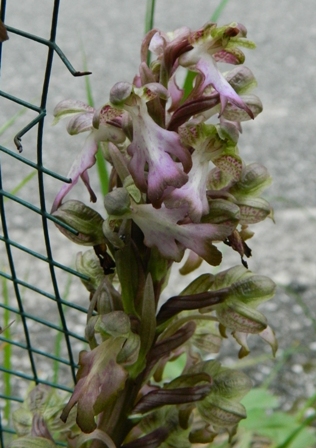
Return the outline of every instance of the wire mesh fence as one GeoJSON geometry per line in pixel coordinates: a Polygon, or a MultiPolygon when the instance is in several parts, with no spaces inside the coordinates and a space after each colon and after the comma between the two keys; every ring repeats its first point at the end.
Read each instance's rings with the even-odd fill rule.
{"type": "MultiPolygon", "coordinates": [[[[51,1],[50,25],[47,39],[20,29],[12,27],[6,13],[10,5],[10,1],[1,0],[1,19],[6,25],[10,38],[13,42],[12,48],[2,49],[0,43],[0,55],[3,71],[6,67],[8,51],[14,51],[14,44],[21,46],[26,42],[32,50],[28,57],[28,64],[33,65],[36,79],[25,79],[23,92],[18,96],[11,87],[8,91],[5,84],[1,86],[0,96],[3,114],[0,135],[9,127],[14,134],[14,142],[10,139],[5,143],[3,137],[0,142],[0,202],[1,211],[0,258],[1,293],[0,308],[0,324],[2,331],[0,338],[2,360],[0,364],[1,402],[0,445],[6,447],[14,431],[11,414],[23,400],[28,387],[33,384],[45,384],[64,391],[71,391],[75,380],[77,354],[84,346],[83,332],[78,332],[78,325],[84,322],[86,307],[79,302],[74,303],[69,301],[73,276],[82,276],[55,257],[50,235],[56,220],[47,210],[51,206],[46,204],[45,189],[47,179],[54,178],[63,182],[67,180],[45,166],[45,145],[43,141],[47,101],[52,75],[53,59],[57,57],[63,62],[65,71],[69,71],[71,76],[80,76],[86,74],[75,70],[56,42],[60,0],[51,1]],[[28,84],[30,80],[40,85],[40,96],[33,102],[29,100],[28,84]],[[33,139],[28,139],[28,134],[32,134],[33,139]],[[40,54],[43,62],[38,61],[40,54]]],[[[23,76],[17,66],[12,70],[15,77],[23,76]]]]}
{"type": "MultiPolygon", "coordinates": [[[[67,242],[56,230],[53,217],[49,213],[54,193],[66,179],[57,173],[65,171],[52,152],[56,142],[48,139],[50,119],[46,114],[51,93],[54,87],[53,106],[66,97],[55,86],[62,82],[68,82],[67,89],[76,82],[76,76],[81,75],[71,64],[78,65],[78,61],[69,61],[63,51],[68,43],[62,32],[63,6],[77,3],[70,0],[49,0],[45,2],[29,0],[1,0],[1,20],[6,24],[10,39],[0,46],[1,76],[0,107],[0,326],[3,330],[0,336],[0,446],[7,448],[14,432],[12,414],[25,398],[28,388],[35,383],[46,384],[63,391],[70,391],[73,387],[79,351],[85,348],[84,331],[87,297],[79,288],[78,273],[69,267],[76,249],[69,254],[67,242]],[[37,30],[35,25],[40,23],[41,27],[37,30]]],[[[302,55],[299,39],[293,34],[291,44],[294,56],[286,61],[286,66],[291,67],[281,85],[275,79],[281,55],[286,53],[289,47],[289,36],[286,32],[279,34],[280,26],[287,31],[289,20],[297,21],[300,7],[282,22],[280,15],[283,9],[272,14],[263,14],[270,8],[264,3],[261,19],[261,27],[257,25],[257,10],[239,2],[231,2],[231,9],[223,22],[241,17],[252,29],[250,34],[259,45],[261,50],[252,54],[261,75],[261,93],[267,92],[265,100],[265,126],[259,123],[253,135],[253,142],[261,142],[256,157],[261,147],[265,164],[270,156],[270,168],[274,173],[274,192],[302,201],[308,207],[314,206],[314,177],[310,168],[314,157],[310,150],[308,157],[300,158],[299,152],[287,150],[299,145],[303,134],[305,147],[312,148],[312,112],[297,122],[297,110],[302,108],[313,111],[314,105],[310,89],[303,89],[299,95],[291,96],[287,93],[303,75],[296,72],[304,63],[295,63],[294,55],[302,55]],[[287,155],[278,148],[281,139],[287,155]],[[271,16],[278,26],[273,28],[270,22],[271,16]],[[277,109],[274,104],[284,95],[277,109]],[[269,60],[269,64],[262,64],[262,60],[269,60]],[[301,176],[306,182],[298,182],[301,176]],[[271,34],[266,36],[267,28],[271,34]]],[[[315,350],[314,291],[314,252],[309,250],[315,214],[307,219],[303,212],[288,210],[285,214],[277,217],[278,224],[272,232],[270,227],[258,234],[252,246],[258,255],[250,262],[253,270],[280,279],[285,284],[294,285],[310,306],[306,313],[296,314],[298,306],[283,292],[277,305],[272,304],[269,321],[277,328],[281,348],[303,341],[294,354],[290,351],[274,382],[274,390],[284,393],[286,403],[292,397],[311,394],[315,383],[315,369],[309,370],[315,350]],[[280,317],[290,325],[283,326],[281,338],[280,317]],[[299,370],[306,363],[306,371],[299,370]],[[291,256],[286,255],[290,246],[291,256]]],[[[127,19],[119,21],[120,8],[107,8],[111,2],[92,2],[96,11],[89,25],[105,10],[117,33],[107,34],[107,59],[117,64],[112,77],[108,72],[106,81],[111,87],[117,80],[116,70],[130,80],[134,74],[137,46],[144,30],[135,19],[142,16],[141,2],[134,2],[132,10],[128,9],[128,23],[134,23],[135,32],[121,46],[118,41],[123,32],[127,19]]],[[[176,8],[181,4],[181,21],[185,15],[182,1],[171,3],[166,0],[161,3],[161,14],[166,31],[175,27],[166,23],[174,14],[165,14],[166,5],[176,8]]],[[[203,1],[196,5],[197,24],[201,22],[203,1]]],[[[263,375],[269,375],[272,363],[269,368],[256,373],[261,383],[263,375]]],[[[311,67],[301,85],[307,85],[312,74],[311,67]]],[[[101,75],[100,96],[104,94],[104,80],[101,75]]],[[[302,20],[313,19],[313,14],[306,18],[301,8],[302,20]]],[[[252,160],[252,144],[248,148],[248,157],[252,160]]],[[[193,16],[192,11],[188,8],[186,17],[193,16]]],[[[92,56],[98,62],[97,50],[92,56]]],[[[75,98],[85,99],[76,93],[75,98]]],[[[303,28],[310,32],[311,26],[303,28]]]]}

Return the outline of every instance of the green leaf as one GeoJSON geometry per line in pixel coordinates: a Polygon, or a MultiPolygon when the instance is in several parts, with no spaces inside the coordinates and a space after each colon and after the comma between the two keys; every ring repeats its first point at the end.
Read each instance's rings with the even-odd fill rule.
{"type": "Polygon", "coordinates": [[[142,301],[140,333],[141,343],[140,356],[143,360],[151,348],[155,337],[156,325],[156,308],[155,297],[152,279],[150,274],[148,274],[145,285],[142,301]]]}
{"type": "Polygon", "coordinates": [[[121,292],[124,310],[127,314],[131,314],[136,315],[135,304],[135,300],[138,291],[139,275],[138,262],[136,258],[134,250],[130,242],[123,247],[115,252],[115,259],[117,272],[121,286],[121,292]]]}
{"type": "Polygon", "coordinates": [[[254,388],[242,399],[242,403],[246,408],[248,412],[249,410],[249,415],[247,421],[251,418],[251,412],[255,409],[273,409],[279,407],[279,400],[277,397],[267,390],[262,388],[254,388]]]}
{"type": "Polygon", "coordinates": [[[166,365],[163,372],[163,378],[167,380],[170,379],[174,378],[180,375],[186,365],[187,355],[188,354],[184,353],[182,355],[175,359],[170,360],[166,365]]]}

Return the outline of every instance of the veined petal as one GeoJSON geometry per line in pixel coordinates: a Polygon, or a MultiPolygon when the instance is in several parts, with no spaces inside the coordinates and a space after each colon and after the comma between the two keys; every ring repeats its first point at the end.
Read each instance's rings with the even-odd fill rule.
{"type": "Polygon", "coordinates": [[[91,202],[96,202],[96,197],[93,191],[90,186],[89,180],[88,173],[84,173],[91,167],[95,164],[95,155],[97,151],[97,143],[92,132],[87,138],[83,148],[81,152],[78,156],[73,163],[67,176],[71,179],[71,183],[64,183],[54,200],[51,212],[52,213],[57,210],[66,194],[71,190],[78,181],[80,176],[84,176],[83,180],[90,193],[90,198],[91,202]]]}
{"type": "Polygon", "coordinates": [[[61,118],[65,118],[69,116],[74,114],[85,113],[93,113],[94,111],[93,107],[92,107],[88,105],[83,102],[76,100],[71,100],[67,99],[69,100],[64,100],[58,103],[54,109],[54,116],[55,118],[53,124],[56,124],[61,118]]]}
{"type": "Polygon", "coordinates": [[[87,113],[82,113],[72,117],[67,126],[67,130],[70,135],[74,135],[91,130],[92,130],[92,126],[93,112],[85,112],[87,113]]]}
{"type": "Polygon", "coordinates": [[[149,247],[157,247],[160,253],[167,258],[177,261],[181,260],[184,252],[184,248],[189,248],[199,255],[211,265],[218,265],[221,260],[221,254],[213,244],[214,241],[221,241],[227,237],[232,231],[235,225],[229,222],[220,225],[207,223],[205,224],[177,224],[187,215],[187,208],[185,207],[174,209],[169,209],[163,206],[159,209],[155,209],[149,204],[144,204],[140,205],[134,204],[130,216],[141,229],[144,234],[144,243],[149,247]]]}
{"type": "Polygon", "coordinates": [[[209,210],[209,207],[206,195],[206,186],[209,169],[209,161],[205,159],[204,154],[197,150],[192,153],[192,160],[193,166],[189,173],[189,177],[187,183],[180,188],[174,190],[164,198],[165,205],[169,208],[173,208],[186,205],[189,207],[189,215],[193,222],[199,222],[202,215],[207,214],[209,210]]]}
{"type": "Polygon", "coordinates": [[[260,334],[259,332],[259,336],[270,345],[272,350],[273,356],[275,356],[278,348],[278,343],[273,330],[270,326],[267,326],[260,334]]]}
{"type": "Polygon", "coordinates": [[[194,89],[194,95],[201,95],[208,86],[213,86],[220,96],[221,102],[221,112],[222,114],[228,101],[229,101],[247,112],[251,118],[253,118],[253,114],[251,110],[238,95],[218,69],[214,58],[209,54],[204,51],[204,49],[200,50],[195,48],[189,52],[182,55],[179,62],[182,65],[200,73],[201,77],[200,81],[196,85],[196,89],[194,89]]]}
{"type": "Polygon", "coordinates": [[[171,74],[176,61],[179,56],[185,51],[192,48],[190,44],[188,39],[190,35],[190,29],[186,27],[181,27],[173,32],[164,34],[160,31],[154,34],[152,38],[150,43],[149,50],[156,54],[161,62],[165,71],[169,75],[171,74]]]}
{"type": "Polygon", "coordinates": [[[216,54],[218,59],[222,61],[225,51],[229,61],[224,62],[240,63],[243,62],[243,53],[236,48],[239,44],[243,43],[243,39],[236,39],[233,41],[234,36],[242,36],[242,38],[246,35],[246,30],[238,24],[233,24],[217,29],[215,24],[210,23],[205,25],[202,29],[196,32],[192,33],[189,40],[193,47],[193,49],[181,55],[179,59],[179,64],[199,73],[200,75],[192,92],[191,97],[201,96],[208,86],[212,86],[219,93],[221,102],[221,112],[222,114],[228,101],[245,110],[252,119],[253,115],[251,109],[242,100],[218,69],[216,65],[216,54]]]}
{"type": "Polygon", "coordinates": [[[101,126],[90,133],[85,142],[83,149],[73,163],[67,176],[73,181],[70,183],[65,183],[61,188],[54,201],[51,212],[56,211],[65,196],[73,187],[78,181],[79,177],[81,177],[90,194],[90,198],[91,202],[96,202],[96,196],[91,187],[87,170],[94,165],[96,160],[95,157],[98,147],[98,142],[103,141],[113,141],[117,143],[125,140],[124,132],[120,128],[107,124],[101,126]]]}
{"type": "Polygon", "coordinates": [[[192,163],[189,151],[181,144],[179,136],[176,132],[166,130],[155,123],[148,113],[145,101],[144,99],[134,94],[134,98],[133,105],[127,104],[123,106],[129,113],[132,119],[133,125],[133,139],[127,150],[131,158],[129,165],[129,169],[137,187],[143,191],[147,191],[148,197],[155,207],[159,207],[161,205],[163,193],[167,187],[171,186],[175,188],[179,188],[187,182],[188,178],[186,174],[190,169],[192,163]],[[181,168],[180,164],[174,161],[173,156],[181,162],[183,169],[181,168]],[[147,163],[148,169],[148,173],[145,174],[145,167],[147,163]]]}
{"type": "Polygon", "coordinates": [[[164,203],[169,208],[177,207],[185,205],[189,206],[189,215],[192,221],[199,222],[202,216],[209,212],[209,206],[206,194],[209,170],[209,161],[219,160],[219,158],[224,152],[227,146],[232,144],[219,137],[215,126],[202,123],[192,119],[187,125],[181,126],[178,131],[182,142],[194,148],[194,150],[191,156],[192,160],[192,167],[188,175],[189,177],[188,182],[180,188],[172,191],[164,197],[164,203]]]}

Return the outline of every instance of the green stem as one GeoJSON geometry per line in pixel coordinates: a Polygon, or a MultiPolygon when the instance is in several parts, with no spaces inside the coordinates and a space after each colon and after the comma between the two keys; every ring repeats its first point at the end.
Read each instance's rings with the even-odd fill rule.
{"type": "MultiPolygon", "coordinates": [[[[121,445],[128,434],[134,425],[134,423],[128,417],[134,406],[135,400],[143,381],[143,373],[135,380],[128,379],[126,382],[125,388],[114,402],[101,414],[98,425],[98,429],[102,430],[108,435],[109,435],[117,447],[121,445]]],[[[94,440],[91,445],[91,448],[107,448],[102,441],[94,440]]]]}
{"type": "MultiPolygon", "coordinates": [[[[2,280],[2,289],[4,304],[5,306],[3,316],[3,324],[5,329],[4,333],[4,337],[9,340],[11,339],[10,318],[10,311],[5,307],[9,306],[9,297],[7,281],[4,277],[2,280]]],[[[11,369],[11,365],[12,347],[10,343],[4,343],[3,352],[3,366],[5,370],[10,371],[11,369]]],[[[4,393],[7,397],[11,396],[11,378],[9,373],[3,372],[4,393]]],[[[5,419],[9,422],[11,411],[11,400],[6,400],[3,414],[5,419]]]]}
{"type": "MultiPolygon", "coordinates": [[[[146,10],[145,21],[145,34],[146,34],[153,28],[154,22],[155,1],[156,0],[147,0],[146,10]]],[[[149,67],[150,63],[150,52],[148,52],[147,57],[147,64],[149,67]]]]}
{"type": "Polygon", "coordinates": [[[316,417],[316,413],[313,413],[313,414],[306,418],[299,427],[295,429],[285,441],[276,447],[277,448],[290,448],[291,445],[294,440],[304,428],[310,424],[315,421],[316,417]]]}
{"type": "Polygon", "coordinates": [[[215,22],[218,20],[227,4],[230,1],[228,0],[221,0],[219,4],[213,13],[210,20],[211,22],[215,22]]]}
{"type": "MultiPolygon", "coordinates": [[[[96,164],[99,180],[100,187],[102,195],[105,196],[108,192],[109,178],[105,160],[102,153],[100,145],[98,145],[98,150],[96,156],[96,164]]],[[[90,79],[89,75],[84,77],[85,82],[85,86],[87,98],[87,102],[89,106],[94,107],[95,105],[92,92],[92,88],[90,79]]],[[[86,55],[84,50],[83,43],[81,46],[82,50],[82,54],[84,70],[87,71],[87,62],[86,55]]]]}

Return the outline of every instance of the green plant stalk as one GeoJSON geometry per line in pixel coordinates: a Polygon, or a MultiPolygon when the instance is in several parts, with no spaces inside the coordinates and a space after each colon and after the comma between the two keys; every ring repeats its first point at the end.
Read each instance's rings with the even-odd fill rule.
{"type": "MultiPolygon", "coordinates": [[[[145,19],[145,36],[152,28],[153,30],[154,22],[155,1],[155,0],[147,0],[146,10],[145,19]]],[[[151,56],[149,51],[148,50],[147,57],[147,64],[149,67],[151,60],[151,56]]]]}
{"type": "Polygon", "coordinates": [[[154,22],[155,2],[155,0],[147,0],[146,8],[145,21],[145,34],[150,31],[153,27],[154,22]]]}
{"type": "Polygon", "coordinates": [[[219,18],[223,12],[225,8],[229,1],[230,0],[221,0],[219,4],[213,13],[210,20],[212,22],[216,22],[219,18]]]}
{"type": "MultiPolygon", "coordinates": [[[[9,294],[7,280],[3,276],[2,281],[2,294],[4,302],[5,308],[4,307],[3,324],[5,329],[3,334],[6,339],[10,340],[11,338],[10,317],[10,311],[5,307],[9,306],[9,294]]],[[[11,365],[12,347],[10,343],[5,343],[3,349],[3,366],[7,371],[11,371],[11,365]]],[[[7,397],[11,396],[11,388],[10,373],[3,372],[4,393],[7,397]]],[[[11,413],[11,400],[6,400],[4,411],[4,418],[9,421],[11,413]]]]}
{"type": "Polygon", "coordinates": [[[291,445],[294,440],[304,428],[308,426],[313,422],[315,421],[316,417],[316,413],[313,413],[313,414],[306,418],[299,427],[294,430],[287,438],[284,442],[276,446],[275,448],[290,448],[291,445]]]}
{"type": "MultiPolygon", "coordinates": [[[[98,427],[107,433],[112,439],[116,446],[121,446],[121,444],[133,426],[134,424],[132,420],[128,418],[128,413],[131,411],[133,403],[141,386],[144,372],[142,372],[136,380],[128,379],[125,385],[124,390],[120,393],[118,398],[113,402],[112,406],[107,409],[101,414],[98,427]]],[[[96,440],[91,443],[91,448],[104,448],[104,443],[96,440]]]]}
{"type": "MultiPolygon", "coordinates": [[[[316,393],[314,393],[311,397],[306,400],[303,407],[297,412],[297,416],[298,420],[301,420],[303,418],[304,414],[308,408],[312,407],[315,403],[316,405],[316,393]]],[[[316,416],[315,414],[315,418],[316,420],[316,416]]]]}
{"type": "MultiPolygon", "coordinates": [[[[98,145],[98,150],[96,154],[96,164],[101,192],[104,197],[108,192],[108,188],[109,178],[105,160],[102,153],[100,145],[98,145]]],[[[94,107],[94,101],[92,92],[92,88],[89,76],[84,76],[88,106],[94,107]]],[[[87,61],[85,52],[82,44],[81,46],[82,50],[82,54],[84,70],[87,71],[87,61]]]]}

